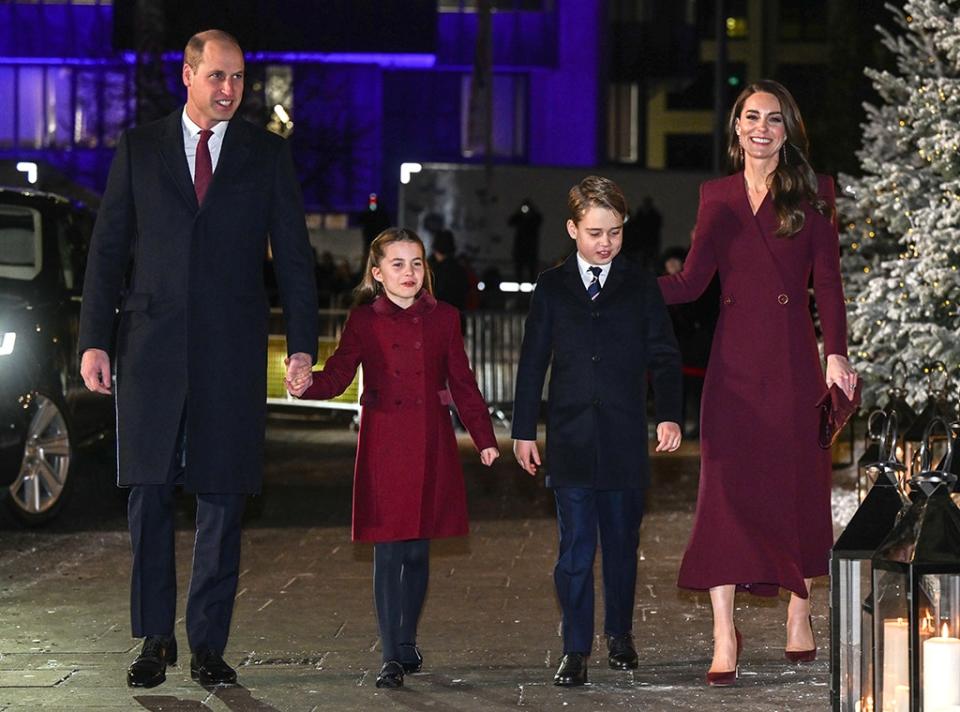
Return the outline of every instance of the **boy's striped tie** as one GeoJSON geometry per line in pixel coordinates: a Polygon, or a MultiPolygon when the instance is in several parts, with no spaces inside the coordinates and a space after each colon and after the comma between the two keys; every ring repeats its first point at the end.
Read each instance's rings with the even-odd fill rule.
{"type": "Polygon", "coordinates": [[[599,279],[599,277],[602,272],[602,268],[597,266],[592,266],[587,269],[593,274],[593,278],[587,288],[588,295],[591,300],[595,300],[599,295],[601,291],[601,285],[599,279]]]}

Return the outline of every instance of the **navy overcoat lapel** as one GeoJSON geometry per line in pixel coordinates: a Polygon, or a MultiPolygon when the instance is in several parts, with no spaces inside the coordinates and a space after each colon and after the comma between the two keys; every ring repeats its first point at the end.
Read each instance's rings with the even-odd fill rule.
{"type": "Polygon", "coordinates": [[[178,190],[192,211],[196,211],[198,207],[195,191],[186,158],[183,138],[182,117],[182,108],[169,115],[165,121],[159,145],[161,158],[170,176],[178,190]]]}
{"type": "Polygon", "coordinates": [[[244,135],[246,127],[241,119],[235,117],[229,121],[214,174],[201,210],[210,205],[223,188],[224,184],[230,182],[231,178],[237,176],[249,153],[249,142],[244,135]]]}

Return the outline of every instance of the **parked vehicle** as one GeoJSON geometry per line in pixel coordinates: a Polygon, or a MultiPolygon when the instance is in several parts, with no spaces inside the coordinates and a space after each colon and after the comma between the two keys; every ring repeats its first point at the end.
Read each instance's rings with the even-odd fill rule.
{"type": "Polygon", "coordinates": [[[115,426],[112,399],[87,392],[80,378],[77,345],[82,277],[94,216],[86,207],[58,196],[21,189],[0,188],[0,500],[4,511],[17,523],[28,526],[44,523],[58,514],[73,484],[77,448],[109,435],[115,426]]]}

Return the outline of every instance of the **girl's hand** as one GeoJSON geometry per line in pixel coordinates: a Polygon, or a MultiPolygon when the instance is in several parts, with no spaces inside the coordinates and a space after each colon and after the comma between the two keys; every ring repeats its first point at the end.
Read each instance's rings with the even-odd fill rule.
{"type": "Polygon", "coordinates": [[[835,384],[844,392],[848,399],[853,399],[856,385],[858,377],[855,371],[851,367],[847,358],[836,354],[827,356],[826,381],[827,388],[835,384]]]}
{"type": "Polygon", "coordinates": [[[499,456],[499,452],[497,448],[492,447],[483,449],[480,453],[480,459],[482,464],[489,467],[499,456]]]}
{"type": "Polygon", "coordinates": [[[658,443],[655,452],[672,452],[677,450],[681,444],[682,434],[679,424],[669,421],[665,421],[658,424],[657,432],[658,443]]]}

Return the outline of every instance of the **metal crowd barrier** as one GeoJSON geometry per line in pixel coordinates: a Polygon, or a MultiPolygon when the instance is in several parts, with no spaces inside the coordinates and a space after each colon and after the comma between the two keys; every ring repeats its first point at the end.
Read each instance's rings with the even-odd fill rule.
{"type": "MultiPolygon", "coordinates": [[[[507,414],[513,401],[516,367],[519,360],[525,314],[501,312],[468,312],[463,316],[465,346],[467,355],[482,394],[489,406],[493,417],[508,428],[510,424],[507,414]]],[[[272,309],[271,314],[268,353],[267,403],[275,405],[352,410],[358,412],[362,378],[360,373],[344,394],[330,401],[300,400],[289,396],[284,387],[286,344],[281,309],[272,309]]],[[[322,365],[335,349],[349,310],[322,309],[318,311],[320,330],[318,362],[322,365]]]]}

